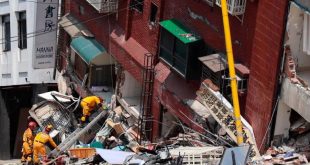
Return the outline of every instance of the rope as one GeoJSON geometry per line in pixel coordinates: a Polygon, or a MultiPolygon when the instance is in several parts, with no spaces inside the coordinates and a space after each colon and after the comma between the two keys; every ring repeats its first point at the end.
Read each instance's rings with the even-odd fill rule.
{"type": "Polygon", "coordinates": [[[272,113],[271,120],[270,120],[267,128],[263,138],[262,141],[261,145],[260,144],[259,150],[261,150],[261,147],[262,147],[266,137],[268,131],[271,125],[272,121],[274,115],[279,101],[279,97],[278,97],[274,108],[272,113]]]}

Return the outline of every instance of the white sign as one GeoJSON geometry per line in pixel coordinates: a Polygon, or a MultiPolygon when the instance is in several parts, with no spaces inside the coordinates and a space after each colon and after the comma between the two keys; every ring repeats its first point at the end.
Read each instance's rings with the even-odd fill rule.
{"type": "Polygon", "coordinates": [[[56,50],[56,38],[57,26],[58,4],[58,0],[37,0],[36,17],[35,44],[33,56],[33,68],[37,69],[52,68],[54,67],[56,50]]]}

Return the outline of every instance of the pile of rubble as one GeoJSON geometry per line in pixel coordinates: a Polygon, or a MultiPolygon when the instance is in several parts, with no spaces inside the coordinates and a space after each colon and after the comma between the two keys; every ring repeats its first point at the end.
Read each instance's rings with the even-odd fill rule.
{"type": "MultiPolygon", "coordinates": [[[[108,113],[108,117],[106,118],[102,128],[97,132],[95,137],[90,144],[82,145],[76,145],[67,150],[69,157],[62,158],[63,162],[73,164],[97,163],[99,162],[109,164],[130,164],[134,163],[143,164],[185,164],[189,163],[200,164],[204,164],[209,163],[214,164],[218,164],[224,151],[223,147],[212,146],[206,143],[202,142],[198,134],[192,133],[184,134],[180,134],[177,136],[157,143],[143,142],[143,144],[139,144],[138,141],[139,137],[133,127],[129,127],[122,115],[123,111],[120,107],[118,107],[108,113]]],[[[63,153],[53,153],[57,156],[63,155],[63,153]]]]}
{"type": "Polygon", "coordinates": [[[178,136],[163,140],[157,143],[143,142],[139,145],[138,141],[140,137],[137,133],[135,125],[129,126],[121,107],[117,107],[107,112],[103,111],[82,128],[78,127],[72,133],[68,127],[73,127],[73,125],[68,122],[70,114],[67,119],[57,116],[57,113],[52,113],[56,106],[54,103],[45,103],[34,107],[29,113],[38,121],[40,125],[44,125],[47,121],[54,124],[58,123],[55,128],[65,131],[61,134],[67,137],[57,146],[60,148],[60,152],[53,150],[49,156],[55,158],[44,161],[48,164],[55,162],[58,164],[128,164],[136,163],[141,164],[204,164],[218,164],[223,154],[224,150],[224,146],[213,146],[205,142],[204,141],[199,134],[189,132],[185,134],[181,133],[178,136]],[[89,141],[92,131],[90,128],[96,127],[96,123],[103,126],[99,129],[95,129],[96,134],[89,141]],[[38,119],[43,117],[38,115],[44,111],[44,121],[38,119]],[[58,120],[62,120],[61,125],[58,120]],[[101,119],[103,123],[99,124],[101,119]],[[82,143],[87,141],[90,143],[82,143]]]}
{"type": "Polygon", "coordinates": [[[235,142],[236,138],[234,127],[234,121],[232,111],[225,105],[218,102],[212,104],[208,104],[210,100],[215,100],[210,96],[210,92],[203,89],[198,95],[203,103],[209,106],[213,110],[211,116],[217,121],[219,130],[208,131],[204,134],[195,131],[181,123],[175,123],[183,130],[174,132],[155,142],[143,141],[139,133],[139,128],[135,116],[130,114],[119,106],[112,105],[105,105],[109,110],[98,110],[91,114],[88,124],[79,125],[77,108],[79,103],[79,99],[75,98],[55,92],[44,94],[43,98],[47,98],[46,100],[33,106],[29,113],[31,116],[42,128],[49,124],[54,126],[55,130],[51,133],[58,144],[59,151],[55,150],[51,151],[49,155],[50,159],[41,163],[48,164],[147,164],[171,164],[175,165],[184,164],[222,164],[236,162],[233,164],[244,164],[248,163],[253,164],[287,164],[292,163],[296,164],[307,163],[307,158],[302,152],[310,152],[310,145],[298,146],[296,142],[294,148],[285,146],[276,148],[277,147],[270,148],[262,158],[259,154],[252,131],[244,127],[244,136],[246,143],[244,146],[237,146],[235,142]]]}
{"type": "MultiPolygon", "coordinates": [[[[284,146],[276,147],[270,147],[265,154],[265,155],[262,156],[264,160],[264,164],[268,165],[275,164],[292,164],[296,165],[309,163],[308,162],[307,157],[302,153],[304,152],[300,152],[294,148],[283,145],[284,146]]],[[[308,153],[309,151],[309,145],[308,148],[308,153]]]]}

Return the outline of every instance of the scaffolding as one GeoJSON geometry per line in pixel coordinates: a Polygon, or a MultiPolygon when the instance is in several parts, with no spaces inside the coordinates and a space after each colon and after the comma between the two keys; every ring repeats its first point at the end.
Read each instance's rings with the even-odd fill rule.
{"type": "Polygon", "coordinates": [[[143,78],[141,94],[140,101],[140,114],[138,124],[139,131],[140,137],[139,141],[141,145],[141,140],[149,140],[152,136],[152,124],[153,118],[151,110],[152,102],[153,87],[154,77],[154,57],[151,53],[147,53],[144,57],[144,62],[142,78],[143,78]]]}

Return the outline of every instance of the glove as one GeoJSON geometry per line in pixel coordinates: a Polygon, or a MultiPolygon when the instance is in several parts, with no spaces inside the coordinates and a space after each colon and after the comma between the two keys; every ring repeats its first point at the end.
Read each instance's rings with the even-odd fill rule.
{"type": "Polygon", "coordinates": [[[86,117],[84,116],[82,116],[81,119],[82,122],[85,122],[86,121],[86,117]]]}
{"type": "Polygon", "coordinates": [[[102,109],[104,110],[108,110],[108,108],[105,103],[103,106],[102,104],[102,109]]]}

